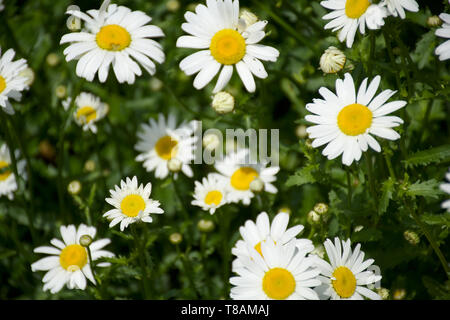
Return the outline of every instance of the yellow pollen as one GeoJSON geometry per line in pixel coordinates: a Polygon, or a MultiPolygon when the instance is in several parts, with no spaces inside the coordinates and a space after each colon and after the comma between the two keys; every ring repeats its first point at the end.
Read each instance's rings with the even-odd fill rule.
{"type": "Polygon", "coordinates": [[[281,268],[271,268],[264,276],[262,286],[264,291],[269,298],[277,300],[283,300],[287,298],[294,292],[296,285],[295,279],[291,272],[285,269],[281,268]]]}
{"type": "Polygon", "coordinates": [[[242,60],[245,55],[246,51],[246,45],[245,40],[240,33],[234,30],[230,29],[223,29],[215,34],[211,40],[210,49],[212,55],[215,59],[218,62],[225,65],[233,65],[237,63],[242,60]]]}
{"type": "Polygon", "coordinates": [[[232,187],[238,190],[245,191],[245,190],[249,190],[250,184],[254,179],[258,177],[258,172],[254,169],[250,167],[242,167],[235,171],[231,177],[231,183],[232,187]]]}
{"type": "Polygon", "coordinates": [[[352,136],[356,136],[365,133],[367,129],[371,127],[373,115],[369,108],[363,105],[359,104],[352,104],[343,108],[339,113],[337,118],[337,122],[339,127],[341,131],[347,135],[352,136]]]}
{"type": "Polygon", "coordinates": [[[134,194],[132,194],[127,196],[122,200],[121,205],[121,211],[126,215],[130,217],[136,217],[139,213],[140,212],[145,210],[146,205],[144,200],[140,195],[134,194]]]}
{"type": "Polygon", "coordinates": [[[332,280],[332,285],[334,289],[339,296],[343,298],[347,298],[351,297],[354,293],[356,288],[356,279],[354,275],[351,270],[346,267],[343,266],[336,268],[332,275],[336,280],[332,280]]]}
{"type": "Polygon", "coordinates": [[[178,143],[175,139],[174,141],[170,136],[165,136],[161,138],[160,138],[155,145],[155,149],[158,155],[165,160],[169,160],[175,156],[176,156],[178,149],[178,143]]]}
{"type": "Polygon", "coordinates": [[[119,51],[123,50],[129,46],[131,42],[131,37],[128,31],[124,28],[120,26],[115,24],[110,24],[112,25],[107,25],[103,27],[99,31],[96,36],[96,41],[99,47],[105,50],[112,51],[119,51]]]}
{"type": "Polygon", "coordinates": [[[87,253],[85,248],[78,244],[74,244],[66,247],[61,251],[60,258],[60,263],[63,268],[71,272],[81,269],[87,264],[87,253]]]}
{"type": "Polygon", "coordinates": [[[88,123],[91,121],[96,119],[97,115],[97,114],[96,110],[92,107],[88,106],[84,106],[84,107],[78,109],[77,113],[76,114],[77,119],[84,117],[84,118],[87,124],[88,123]]]}
{"type": "Polygon", "coordinates": [[[6,169],[10,166],[9,165],[8,163],[4,161],[0,161],[0,181],[4,181],[5,180],[11,175],[11,171],[10,171],[6,169]]]}
{"type": "Polygon", "coordinates": [[[365,13],[367,9],[371,4],[369,0],[347,0],[346,3],[345,8],[345,12],[348,18],[356,19],[360,17],[365,13]]]}
{"type": "Polygon", "coordinates": [[[0,93],[4,91],[6,87],[6,81],[1,75],[0,77],[0,93]]]}
{"type": "Polygon", "coordinates": [[[222,200],[223,196],[221,192],[216,190],[212,191],[209,191],[204,200],[207,205],[209,205],[213,204],[216,206],[218,206],[222,200]]]}

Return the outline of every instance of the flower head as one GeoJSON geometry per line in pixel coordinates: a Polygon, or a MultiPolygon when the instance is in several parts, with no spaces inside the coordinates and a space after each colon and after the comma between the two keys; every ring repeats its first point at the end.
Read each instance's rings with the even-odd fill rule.
{"type": "MultiPolygon", "coordinates": [[[[435,32],[436,36],[442,37],[448,39],[450,38],[450,14],[445,13],[441,13],[439,17],[444,22],[441,28],[437,29],[435,32]]],[[[438,46],[435,50],[435,54],[439,56],[439,60],[443,61],[449,59],[450,59],[450,40],[446,40],[446,41],[438,46]]]]}
{"type": "Polygon", "coordinates": [[[418,12],[419,11],[419,7],[418,3],[414,0],[383,0],[380,5],[386,6],[390,14],[396,17],[399,15],[402,19],[405,19],[406,15],[405,14],[405,9],[408,11],[414,12],[418,12]]]}
{"type": "MultiPolygon", "coordinates": [[[[18,182],[16,181],[16,177],[12,170],[12,164],[10,151],[6,144],[0,145],[0,196],[7,196],[11,201],[14,197],[14,193],[18,187],[18,182]]],[[[19,160],[17,163],[17,169],[18,173],[21,177],[26,178],[25,171],[25,160],[19,160]]],[[[16,151],[16,158],[18,154],[16,151]]]]}
{"type": "Polygon", "coordinates": [[[191,203],[202,208],[203,210],[207,211],[211,214],[215,213],[216,209],[222,206],[227,203],[228,191],[228,185],[226,180],[223,176],[216,174],[209,174],[207,177],[203,178],[202,182],[195,181],[195,188],[194,199],[191,203]]]}

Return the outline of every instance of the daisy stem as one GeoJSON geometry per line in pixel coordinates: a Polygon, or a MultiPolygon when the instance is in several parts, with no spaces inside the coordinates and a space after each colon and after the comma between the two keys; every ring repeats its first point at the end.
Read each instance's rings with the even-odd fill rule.
{"type": "Polygon", "coordinates": [[[377,197],[375,186],[375,181],[373,175],[372,161],[370,155],[368,154],[366,154],[364,155],[367,168],[367,174],[369,182],[369,188],[372,194],[372,196],[374,200],[378,198],[377,197]]]}
{"type": "Polygon", "coordinates": [[[58,194],[60,214],[67,224],[68,217],[65,212],[64,207],[64,182],[63,178],[64,158],[64,139],[66,130],[68,127],[72,118],[72,115],[76,107],[75,100],[82,88],[85,81],[83,78],[78,83],[73,93],[70,107],[68,111],[66,119],[62,123],[59,134],[60,134],[58,142],[58,172],[57,176],[58,180],[58,194]]]}
{"type": "Polygon", "coordinates": [[[386,152],[383,152],[384,156],[389,172],[391,178],[395,181],[396,181],[396,177],[395,172],[393,169],[393,168],[390,155],[386,152]]]}
{"type": "Polygon", "coordinates": [[[142,242],[139,236],[135,225],[131,225],[131,229],[133,237],[135,242],[135,246],[138,253],[138,258],[141,270],[142,283],[143,287],[143,291],[144,299],[150,299],[150,293],[149,278],[147,270],[145,263],[145,243],[142,242]]]}
{"type": "Polygon", "coordinates": [[[100,278],[96,275],[95,269],[95,265],[93,260],[92,258],[91,251],[89,246],[86,246],[86,249],[88,253],[89,264],[92,272],[92,274],[94,278],[98,284],[99,288],[97,291],[100,297],[102,300],[101,295],[102,297],[101,292],[100,286],[101,288],[101,282],[100,278]]]}
{"type": "Polygon", "coordinates": [[[346,167],[346,171],[347,181],[348,199],[348,207],[351,208],[352,194],[351,176],[350,169],[347,165],[346,167]]]}

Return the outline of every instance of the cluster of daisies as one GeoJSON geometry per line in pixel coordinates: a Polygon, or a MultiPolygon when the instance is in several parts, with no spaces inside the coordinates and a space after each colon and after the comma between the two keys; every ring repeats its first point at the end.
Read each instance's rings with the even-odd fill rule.
{"type": "Polygon", "coordinates": [[[301,224],[287,229],[289,221],[289,215],[283,211],[276,215],[271,224],[267,212],[261,212],[255,222],[248,220],[239,229],[242,239],[238,240],[232,251],[236,258],[233,262],[232,269],[237,275],[230,278],[230,282],[233,286],[230,295],[232,299],[241,300],[325,300],[329,299],[338,300],[344,299],[357,300],[365,298],[376,300],[382,299],[374,290],[381,279],[378,267],[373,266],[374,260],[370,259],[364,260],[365,255],[358,244],[352,249],[350,240],[343,241],[336,237],[333,242],[328,238],[324,243],[326,257],[313,254],[314,246],[310,240],[296,237],[304,229],[301,224]]]}

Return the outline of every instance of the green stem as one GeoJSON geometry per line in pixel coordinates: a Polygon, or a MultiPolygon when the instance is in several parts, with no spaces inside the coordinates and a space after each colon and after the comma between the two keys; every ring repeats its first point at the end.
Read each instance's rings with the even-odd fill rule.
{"type": "Polygon", "coordinates": [[[135,246],[138,253],[138,258],[141,270],[142,283],[144,291],[144,299],[150,299],[150,291],[149,278],[146,265],[145,262],[145,244],[141,241],[136,229],[136,226],[132,224],[131,229],[135,243],[135,246]]]}
{"type": "Polygon", "coordinates": [[[92,258],[91,251],[89,246],[86,247],[88,254],[89,263],[92,273],[92,274],[98,285],[98,289],[97,292],[100,298],[101,299],[102,299],[102,295],[101,284],[102,284],[100,279],[97,275],[95,271],[95,266],[94,262],[92,258]]]}
{"type": "Polygon", "coordinates": [[[393,168],[390,155],[386,152],[385,151],[384,156],[389,172],[390,176],[394,181],[396,181],[396,177],[395,172],[393,168]]]}
{"type": "Polygon", "coordinates": [[[370,155],[367,153],[364,155],[367,169],[367,173],[369,182],[369,188],[374,200],[378,198],[377,197],[375,185],[375,181],[373,175],[372,161],[370,155]]]}
{"type": "Polygon", "coordinates": [[[346,168],[347,181],[348,199],[348,207],[351,208],[352,194],[351,176],[350,169],[347,165],[346,168]]]}

